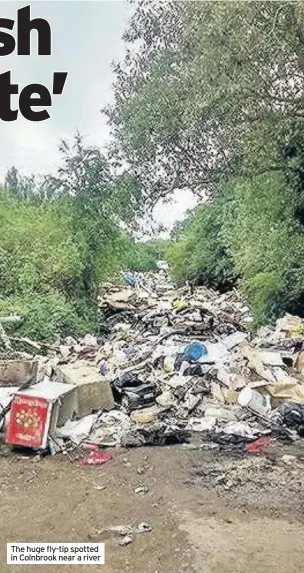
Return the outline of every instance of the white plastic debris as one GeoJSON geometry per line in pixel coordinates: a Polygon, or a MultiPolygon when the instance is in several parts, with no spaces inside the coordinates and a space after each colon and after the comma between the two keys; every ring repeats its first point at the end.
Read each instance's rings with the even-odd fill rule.
{"type": "Polygon", "coordinates": [[[251,427],[248,423],[244,422],[229,422],[224,428],[223,430],[225,434],[227,434],[241,437],[246,438],[254,439],[256,437],[261,434],[260,430],[251,427]]]}
{"type": "Polygon", "coordinates": [[[241,406],[246,407],[263,416],[268,416],[271,411],[271,406],[270,395],[263,393],[261,393],[254,389],[249,387],[245,387],[240,393],[238,398],[238,402],[241,406]]]}
{"type": "Polygon", "coordinates": [[[92,428],[98,417],[97,413],[83,417],[81,420],[74,421],[68,420],[63,427],[57,429],[55,434],[59,437],[64,438],[69,438],[73,443],[78,444],[84,440],[88,439],[91,433],[92,428]]]}
{"type": "Polygon", "coordinates": [[[222,340],[222,342],[227,349],[231,349],[243,342],[248,338],[248,334],[246,333],[240,332],[236,332],[226,337],[222,340]]]}
{"type": "Polygon", "coordinates": [[[209,417],[197,418],[191,417],[193,418],[190,418],[186,427],[187,430],[190,430],[195,432],[199,432],[210,431],[216,424],[216,418],[214,417],[209,417]]]}
{"type": "Polygon", "coordinates": [[[86,334],[83,339],[83,341],[84,345],[89,346],[97,346],[97,341],[96,337],[90,334],[86,334]]]}
{"type": "Polygon", "coordinates": [[[213,407],[211,406],[205,409],[205,418],[210,418],[214,419],[218,422],[224,422],[233,421],[236,419],[234,414],[232,410],[228,408],[218,407],[213,407]]]}

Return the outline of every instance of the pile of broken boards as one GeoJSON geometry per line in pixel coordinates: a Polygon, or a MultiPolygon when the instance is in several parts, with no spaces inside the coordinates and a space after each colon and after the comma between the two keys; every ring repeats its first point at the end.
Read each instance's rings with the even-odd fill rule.
{"type": "MultiPolygon", "coordinates": [[[[162,270],[158,274],[149,273],[139,277],[139,287],[135,289],[107,284],[103,285],[99,300],[99,306],[104,315],[104,331],[100,337],[89,335],[79,342],[69,337],[52,351],[53,357],[40,357],[37,381],[43,379],[41,390],[67,385],[72,389],[77,387],[77,398],[68,400],[52,426],[52,444],[56,451],[73,449],[83,443],[106,447],[119,446],[130,447],[194,442],[197,447],[227,448],[242,447],[265,436],[288,440],[298,439],[304,431],[304,320],[287,315],[276,323],[276,327],[260,329],[253,337],[250,328],[252,321],[249,310],[236,291],[223,294],[198,286],[193,294],[188,288],[175,290],[166,273],[162,270]]],[[[28,391],[35,394],[34,386],[28,391]]]]}
{"type": "Polygon", "coordinates": [[[61,351],[68,361],[83,358],[93,361],[98,369],[101,384],[110,384],[116,406],[108,412],[103,409],[79,421],[68,422],[59,434],[75,443],[85,440],[101,446],[124,446],[161,445],[186,442],[213,444],[212,447],[225,448],[254,441],[266,434],[289,440],[298,438],[304,427],[304,355],[302,349],[304,338],[304,322],[298,317],[287,316],[277,322],[276,328],[262,328],[254,338],[250,334],[251,315],[236,291],[220,295],[214,291],[199,286],[192,295],[187,288],[175,291],[165,272],[141,276],[139,290],[106,284],[98,301],[105,316],[105,336],[82,349],[72,344],[62,347],[61,351]]]}

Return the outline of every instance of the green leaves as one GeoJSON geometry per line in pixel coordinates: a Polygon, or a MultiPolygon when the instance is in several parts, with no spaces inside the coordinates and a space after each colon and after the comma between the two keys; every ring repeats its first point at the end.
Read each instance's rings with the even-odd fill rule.
{"type": "Polygon", "coordinates": [[[126,60],[115,69],[114,104],[105,111],[112,129],[117,153],[140,184],[145,204],[149,206],[176,189],[190,189],[204,199],[212,197],[213,205],[203,205],[177,226],[168,254],[174,275],[180,283],[189,278],[224,289],[234,284],[237,280],[248,296],[258,323],[266,322],[287,311],[303,313],[304,287],[303,277],[304,179],[304,106],[303,93],[304,71],[304,44],[303,11],[299,2],[244,2],[238,1],[204,2],[193,0],[160,2],[143,0],[138,3],[125,38],[128,49],[126,60]]]}
{"type": "MultiPolygon", "coordinates": [[[[123,173],[115,180],[109,162],[96,147],[85,146],[81,137],[77,134],[72,144],[61,142],[62,164],[56,176],[47,177],[38,195],[23,193],[22,179],[16,170],[11,170],[8,175],[5,189],[0,191],[1,224],[0,229],[0,310],[6,314],[10,311],[23,313],[25,320],[18,329],[24,334],[38,338],[50,340],[65,334],[83,334],[88,331],[98,330],[100,319],[96,303],[96,294],[100,282],[107,278],[112,278],[123,263],[125,257],[121,252],[125,244],[131,245],[131,240],[123,235],[121,228],[122,220],[133,217],[138,205],[139,193],[135,179],[123,173]]],[[[144,265],[152,264],[150,253],[141,255],[142,260],[146,256],[147,260],[144,265]]]]}
{"type": "Polygon", "coordinates": [[[215,196],[220,181],[239,174],[277,169],[284,172],[290,169],[278,152],[293,139],[296,132],[303,131],[304,113],[302,91],[304,76],[304,63],[302,13],[297,2],[203,2],[194,0],[159,2],[151,0],[138,3],[125,38],[128,50],[126,60],[115,68],[114,104],[105,110],[121,161],[128,164],[130,172],[140,180],[147,205],[179,188],[190,188],[201,196],[215,196]]]}
{"type": "Polygon", "coordinates": [[[22,336],[25,335],[35,340],[48,341],[52,342],[59,337],[83,335],[88,332],[98,332],[99,326],[98,315],[96,309],[91,304],[69,299],[59,292],[50,292],[43,296],[37,293],[29,293],[21,297],[13,296],[6,298],[0,297],[0,315],[6,315],[10,313],[15,313],[20,314],[23,318],[22,324],[10,325],[10,331],[22,336]]]}
{"type": "MultiPolygon", "coordinates": [[[[291,190],[284,176],[278,173],[272,173],[249,178],[236,178],[221,188],[220,195],[214,204],[202,206],[189,219],[190,223],[177,233],[176,239],[167,251],[174,275],[179,282],[193,277],[197,282],[218,288],[222,290],[235,284],[237,280],[240,287],[248,297],[257,325],[274,322],[277,317],[287,312],[303,315],[304,285],[304,240],[303,227],[295,218],[295,201],[290,200],[291,190]]],[[[303,200],[299,194],[299,201],[303,200]]]]}
{"type": "Polygon", "coordinates": [[[222,205],[202,205],[196,212],[195,216],[190,218],[190,224],[185,226],[183,232],[177,234],[177,241],[172,244],[168,249],[167,254],[172,268],[172,272],[177,281],[181,282],[188,279],[194,279],[200,284],[204,284],[225,291],[232,287],[235,283],[237,277],[237,273],[231,257],[228,252],[222,236],[222,205]]]}

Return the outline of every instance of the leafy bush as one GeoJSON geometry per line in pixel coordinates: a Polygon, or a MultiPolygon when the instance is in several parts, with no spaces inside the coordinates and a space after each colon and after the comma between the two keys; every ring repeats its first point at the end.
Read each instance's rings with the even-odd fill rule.
{"type": "Polygon", "coordinates": [[[275,321],[277,317],[287,312],[304,315],[304,241],[303,228],[298,216],[301,200],[301,192],[294,198],[287,180],[282,174],[270,173],[249,178],[236,178],[219,190],[219,195],[213,204],[200,206],[179,229],[176,239],[168,249],[168,254],[174,276],[180,282],[188,279],[224,290],[237,282],[248,298],[257,325],[275,321]]]}
{"type": "Polygon", "coordinates": [[[304,240],[303,229],[294,216],[296,205],[292,198],[292,192],[283,174],[269,173],[252,178],[236,180],[230,183],[226,190],[222,232],[236,267],[241,276],[240,285],[248,296],[258,325],[275,319],[286,312],[294,312],[303,315],[304,279],[304,240]]]}
{"type": "Polygon", "coordinates": [[[143,272],[152,271],[157,269],[156,262],[164,258],[166,251],[166,241],[150,241],[144,242],[136,241],[130,237],[125,237],[125,244],[124,253],[122,257],[122,262],[125,268],[132,271],[143,272]]]}
{"type": "Polygon", "coordinates": [[[16,199],[4,192],[0,193],[1,224],[0,229],[0,292],[2,296],[16,294],[24,295],[31,292],[40,293],[58,290],[71,293],[75,287],[76,281],[81,281],[84,264],[83,251],[80,244],[77,244],[64,209],[57,204],[38,205],[16,199]]]}
{"type": "Polygon", "coordinates": [[[76,301],[67,300],[62,294],[56,293],[51,293],[47,295],[32,294],[22,297],[0,298],[0,315],[7,315],[13,313],[20,314],[23,318],[22,324],[18,323],[6,326],[6,330],[20,335],[43,341],[53,341],[59,336],[81,336],[88,332],[98,332],[98,315],[96,309],[84,303],[80,304],[76,301]]]}
{"type": "Polygon", "coordinates": [[[168,2],[140,3],[134,11],[129,26],[124,35],[127,45],[126,58],[115,67],[114,102],[104,110],[112,130],[117,157],[130,166],[131,173],[139,180],[148,204],[170,195],[174,189],[190,189],[199,197],[208,196],[215,204],[202,206],[178,227],[167,253],[174,276],[179,283],[189,279],[225,290],[238,280],[241,287],[248,296],[258,324],[270,321],[287,311],[304,315],[304,172],[303,105],[302,88],[304,79],[302,33],[304,10],[302,2],[284,2],[277,9],[277,2],[168,2]],[[135,50],[139,42],[142,50],[135,50]]]}
{"type": "Polygon", "coordinates": [[[59,335],[81,335],[86,332],[99,330],[99,315],[96,306],[96,295],[100,281],[113,277],[122,264],[122,235],[120,223],[125,215],[129,216],[136,205],[136,192],[131,202],[133,190],[131,181],[125,187],[120,179],[117,185],[107,160],[96,147],[84,147],[81,136],[77,135],[71,146],[64,142],[61,146],[62,164],[56,176],[47,177],[39,190],[31,179],[24,181],[15,170],[11,170],[4,189],[0,190],[0,209],[1,213],[0,242],[0,312],[4,314],[10,312],[23,314],[24,322],[15,328],[22,334],[42,340],[52,340],[59,335]]]}
{"type": "Polygon", "coordinates": [[[202,205],[196,212],[195,216],[190,216],[190,220],[189,225],[184,225],[183,229],[177,238],[168,249],[167,256],[171,266],[172,273],[177,282],[182,282],[188,279],[194,280],[199,284],[204,284],[208,286],[217,288],[224,291],[232,287],[236,283],[237,274],[231,258],[228,252],[221,233],[222,225],[222,208],[221,204],[202,205]]]}

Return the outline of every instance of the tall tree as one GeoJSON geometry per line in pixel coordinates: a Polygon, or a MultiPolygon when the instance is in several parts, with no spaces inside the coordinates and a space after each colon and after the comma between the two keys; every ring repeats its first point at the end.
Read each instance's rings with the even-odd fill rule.
{"type": "Polygon", "coordinates": [[[154,201],[177,188],[190,188],[201,196],[213,195],[220,181],[241,172],[248,171],[282,170],[286,173],[297,174],[303,159],[298,155],[304,118],[303,90],[304,72],[304,28],[303,7],[301,2],[183,1],[184,2],[143,0],[138,3],[125,37],[127,52],[124,62],[115,66],[114,104],[105,109],[116,143],[117,152],[141,181],[147,200],[154,201]]]}
{"type": "Polygon", "coordinates": [[[84,281],[87,291],[96,287],[100,277],[105,275],[107,271],[117,264],[117,257],[121,246],[120,229],[125,222],[130,225],[138,210],[140,203],[140,193],[134,177],[123,172],[119,175],[115,176],[108,159],[102,153],[98,147],[93,145],[85,145],[84,138],[77,133],[72,142],[62,141],[60,147],[62,161],[56,176],[47,176],[42,188],[42,193],[53,202],[59,202],[66,212],[78,243],[84,247],[86,255],[83,273],[84,281]]]}
{"type": "Polygon", "coordinates": [[[12,166],[7,172],[5,178],[4,185],[5,189],[9,191],[14,197],[21,199],[33,199],[38,197],[38,191],[37,186],[34,175],[28,176],[21,175],[15,166],[12,166]]]}

